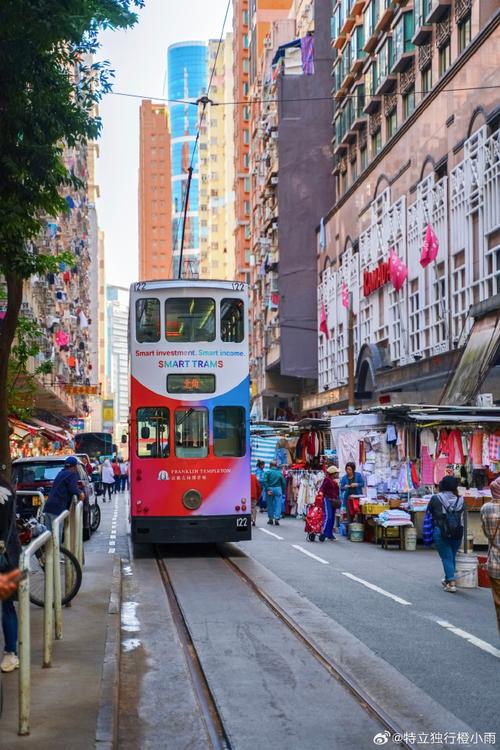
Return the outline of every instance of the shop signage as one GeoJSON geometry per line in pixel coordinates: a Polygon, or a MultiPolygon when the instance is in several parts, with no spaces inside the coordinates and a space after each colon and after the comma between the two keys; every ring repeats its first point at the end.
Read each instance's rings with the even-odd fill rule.
{"type": "Polygon", "coordinates": [[[363,276],[363,293],[365,297],[368,296],[387,283],[390,279],[390,272],[389,261],[380,261],[377,267],[371,271],[365,270],[363,276]]]}
{"type": "Polygon", "coordinates": [[[85,427],[85,421],[84,419],[76,418],[72,418],[74,419],[70,419],[70,423],[71,427],[74,431],[84,431],[85,427]]]}
{"type": "Polygon", "coordinates": [[[114,403],[113,399],[104,399],[102,402],[102,425],[103,431],[108,432],[112,432],[114,425],[114,403]]]}
{"type": "Polygon", "coordinates": [[[76,395],[100,395],[100,385],[66,385],[65,388],[66,393],[76,395]]]}

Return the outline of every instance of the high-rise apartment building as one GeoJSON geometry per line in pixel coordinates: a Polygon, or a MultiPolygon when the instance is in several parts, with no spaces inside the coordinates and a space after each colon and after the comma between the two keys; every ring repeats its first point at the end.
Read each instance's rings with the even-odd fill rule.
{"type": "Polygon", "coordinates": [[[106,365],[108,382],[108,396],[114,400],[114,430],[115,442],[119,442],[122,434],[128,431],[129,403],[128,348],[128,324],[129,302],[129,289],[122,287],[108,285],[106,289],[107,355],[107,361],[106,365]]]}
{"type": "Polygon", "coordinates": [[[172,203],[170,137],[168,117],[168,107],[144,99],[140,108],[140,149],[139,184],[139,280],[169,278],[171,273],[172,263],[172,203]]]}
{"type": "Polygon", "coordinates": [[[199,108],[197,104],[198,99],[206,93],[207,83],[207,46],[204,42],[194,41],[188,41],[171,45],[168,49],[168,98],[180,102],[170,104],[171,150],[172,224],[172,248],[173,256],[172,273],[175,278],[178,274],[185,198],[188,184],[190,168],[192,173],[184,241],[183,266],[182,272],[185,277],[195,277],[199,276],[200,252],[199,199],[200,195],[199,176],[199,155],[198,150],[192,157],[198,126],[199,108]]]}
{"type": "Polygon", "coordinates": [[[224,41],[210,40],[208,46],[208,57],[211,81],[210,98],[215,105],[208,105],[203,116],[200,107],[200,138],[199,143],[200,181],[200,203],[199,210],[201,255],[200,278],[229,279],[234,276],[234,167],[233,114],[230,106],[216,106],[218,102],[231,101],[233,84],[232,73],[232,34],[228,34],[224,41]]]}
{"type": "MultiPolygon", "coordinates": [[[[249,281],[250,256],[251,251],[250,200],[250,145],[251,137],[249,96],[252,82],[257,80],[257,63],[263,52],[264,40],[269,31],[272,21],[287,18],[295,0],[234,0],[233,6],[234,91],[234,134],[235,152],[234,156],[235,170],[235,236],[236,274],[239,279],[249,281]]],[[[253,88],[257,95],[261,81],[253,88]]]]}
{"type": "Polygon", "coordinates": [[[385,403],[475,403],[479,387],[496,402],[500,397],[500,379],[494,366],[483,386],[483,377],[495,362],[488,359],[497,349],[496,323],[500,314],[500,46],[500,11],[497,0],[467,0],[392,2],[388,0],[338,1],[333,7],[332,44],[338,53],[334,63],[334,97],[336,101],[334,148],[338,199],[324,219],[324,229],[318,235],[318,271],[321,281],[318,292],[321,330],[318,334],[319,362],[319,394],[304,400],[304,409],[346,405],[348,371],[347,312],[342,303],[342,284],[351,292],[354,317],[355,387],[358,405],[385,403]],[[397,292],[389,277],[389,254],[394,250],[409,274],[397,292]],[[430,242],[436,262],[419,262],[430,242]],[[486,349],[480,343],[486,329],[489,343],[486,349]],[[467,377],[467,362],[474,362],[474,372],[467,377]]]}

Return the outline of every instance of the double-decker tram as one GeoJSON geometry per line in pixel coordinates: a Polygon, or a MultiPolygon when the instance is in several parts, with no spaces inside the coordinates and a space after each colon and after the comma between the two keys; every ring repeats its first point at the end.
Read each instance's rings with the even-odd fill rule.
{"type": "Polygon", "coordinates": [[[191,280],[138,282],[131,285],[129,330],[131,370],[130,459],[130,514],[132,542],[215,542],[251,539],[248,323],[248,297],[246,285],[238,282],[191,280]]]}

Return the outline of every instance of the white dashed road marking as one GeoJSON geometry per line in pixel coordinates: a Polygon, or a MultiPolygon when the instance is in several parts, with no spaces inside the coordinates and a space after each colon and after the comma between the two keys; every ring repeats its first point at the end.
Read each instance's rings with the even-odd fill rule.
{"type": "Polygon", "coordinates": [[[258,527],[260,531],[269,535],[279,540],[284,540],[284,538],[266,529],[258,527]]]}
{"type": "Polygon", "coordinates": [[[444,620],[431,618],[435,622],[442,627],[465,640],[484,651],[500,659],[500,650],[496,648],[487,642],[459,628],[444,620]]]}
{"type": "Polygon", "coordinates": [[[293,548],[296,549],[311,558],[323,564],[329,565],[330,563],[322,558],[319,557],[305,549],[302,546],[298,545],[292,545],[293,548]]]}
{"type": "Polygon", "coordinates": [[[342,572],[342,576],[343,575],[351,579],[360,583],[370,589],[397,602],[398,603],[405,606],[411,606],[412,603],[385,590],[348,572],[342,572]]]}

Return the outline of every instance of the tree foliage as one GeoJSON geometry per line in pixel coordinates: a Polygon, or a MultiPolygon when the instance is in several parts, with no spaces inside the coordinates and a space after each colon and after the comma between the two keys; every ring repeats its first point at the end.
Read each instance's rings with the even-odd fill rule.
{"type": "Polygon", "coordinates": [[[45,274],[59,259],[38,251],[36,244],[44,216],[57,216],[69,209],[61,191],[66,187],[83,187],[77,177],[64,166],[63,155],[65,145],[72,147],[98,137],[102,123],[95,110],[101,96],[110,90],[113,72],[108,61],[94,61],[99,48],[99,34],[106,29],[124,29],[137,21],[135,10],[143,6],[143,0],[8,0],[0,2],[0,275],[4,277],[7,291],[7,311],[0,327],[0,472],[9,470],[7,385],[9,376],[9,362],[21,305],[23,281],[36,273],[45,274]]]}

